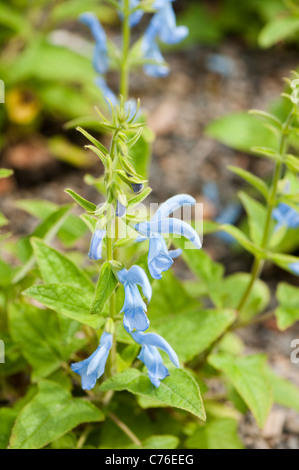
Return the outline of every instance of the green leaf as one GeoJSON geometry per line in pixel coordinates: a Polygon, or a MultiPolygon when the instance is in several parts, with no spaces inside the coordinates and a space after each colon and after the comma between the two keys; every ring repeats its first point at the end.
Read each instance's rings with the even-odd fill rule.
{"type": "Polygon", "coordinates": [[[226,225],[221,225],[219,228],[224,231],[228,233],[247,251],[251,253],[256,256],[263,256],[264,254],[264,250],[263,250],[259,247],[250,241],[247,237],[241,230],[236,227],[231,225],[225,224],[226,225]]]}
{"type": "Polygon", "coordinates": [[[90,279],[71,261],[63,255],[43,242],[41,239],[32,239],[32,244],[40,272],[45,283],[52,284],[57,284],[61,283],[82,289],[92,293],[94,292],[94,287],[90,279]]]}
{"type": "Polygon", "coordinates": [[[12,427],[17,416],[17,411],[13,409],[9,408],[2,408],[0,411],[0,449],[6,449],[8,445],[12,427]]]}
{"type": "Polygon", "coordinates": [[[88,139],[97,149],[101,151],[102,154],[104,154],[104,157],[108,155],[109,152],[108,151],[104,145],[100,143],[100,142],[84,129],[81,127],[79,126],[75,129],[78,131],[88,139]]]}
{"type": "Polygon", "coordinates": [[[62,362],[68,360],[71,354],[84,345],[84,341],[73,338],[65,338],[61,332],[59,320],[56,314],[47,310],[42,310],[28,304],[22,303],[14,303],[9,306],[9,327],[12,338],[17,346],[21,349],[22,354],[33,368],[33,380],[43,378],[49,375],[59,368],[62,362]]]}
{"type": "Polygon", "coordinates": [[[208,360],[211,365],[225,374],[252,412],[260,428],[264,426],[267,417],[272,405],[272,391],[265,370],[265,356],[260,354],[236,358],[224,354],[222,355],[211,355],[208,360]]]}
{"type": "Polygon", "coordinates": [[[197,310],[186,312],[172,316],[162,318],[160,322],[156,320],[151,322],[152,327],[163,337],[169,342],[178,355],[179,359],[184,362],[188,361],[205,350],[232,324],[236,317],[234,310],[216,310],[218,309],[203,310],[197,309],[197,310]]]}
{"type": "Polygon", "coordinates": [[[132,198],[128,201],[128,209],[132,209],[133,208],[147,198],[150,193],[151,193],[152,189],[148,187],[145,187],[139,194],[132,198]]]}
{"type": "Polygon", "coordinates": [[[152,137],[150,129],[144,126],[143,132],[137,143],[130,149],[131,162],[137,174],[141,175],[143,178],[147,178],[151,155],[151,145],[152,137]]]}
{"type": "Polygon", "coordinates": [[[269,259],[270,260],[281,268],[285,270],[294,275],[294,273],[290,267],[291,263],[297,263],[299,262],[299,258],[294,256],[280,253],[276,253],[267,251],[266,253],[265,251],[265,258],[269,259]]]}
{"type": "Polygon", "coordinates": [[[157,282],[153,284],[153,293],[151,301],[148,308],[149,317],[152,321],[161,319],[162,316],[166,317],[170,314],[175,314],[190,310],[198,306],[198,302],[188,296],[181,282],[176,278],[171,270],[163,273],[163,278],[157,282]]]}
{"type": "Polygon", "coordinates": [[[85,83],[89,84],[92,83],[95,75],[92,65],[89,59],[66,48],[50,44],[43,39],[38,39],[34,41],[31,41],[29,45],[9,69],[8,81],[12,84],[34,79],[48,82],[52,81],[60,83],[85,83]],[[40,57],[47,57],[47,60],[40,60],[40,57]]]}
{"type": "Polygon", "coordinates": [[[242,178],[252,186],[264,196],[265,200],[268,200],[268,194],[269,190],[267,184],[261,179],[249,172],[239,167],[232,166],[228,166],[227,168],[242,178]]]}
{"type": "Polygon", "coordinates": [[[68,139],[61,135],[57,135],[50,137],[47,141],[50,153],[58,160],[82,169],[91,168],[95,162],[93,156],[80,147],[76,145],[71,143],[68,139]]]}
{"type": "Polygon", "coordinates": [[[10,442],[10,449],[39,449],[62,436],[81,423],[94,422],[102,421],[104,417],[101,411],[92,404],[80,398],[72,398],[71,394],[58,384],[48,381],[42,381],[39,385],[39,392],[23,409],[18,416],[12,431],[10,442]]]}
{"type": "Polygon", "coordinates": [[[294,323],[299,320],[299,311],[298,307],[299,303],[299,287],[292,286],[286,283],[281,282],[278,285],[276,294],[279,304],[275,311],[275,316],[276,316],[279,329],[283,331],[288,328],[294,323]]]}
{"type": "Polygon", "coordinates": [[[14,31],[18,32],[22,36],[27,36],[30,31],[30,24],[25,15],[22,14],[18,9],[3,3],[0,3],[0,23],[6,27],[10,28],[14,31]]]}
{"type": "Polygon", "coordinates": [[[174,247],[183,249],[182,256],[187,265],[195,275],[197,277],[200,279],[206,288],[208,294],[216,305],[219,306],[219,297],[218,293],[217,286],[222,280],[224,272],[224,267],[219,263],[213,261],[207,253],[203,249],[199,250],[184,250],[184,239],[173,239],[173,244],[176,246],[174,247]]]}
{"type": "Polygon", "coordinates": [[[129,369],[114,376],[103,383],[100,388],[103,392],[111,390],[117,391],[126,390],[134,394],[142,396],[162,403],[166,406],[170,406],[182,409],[187,411],[199,418],[205,421],[205,413],[198,385],[192,377],[185,371],[181,369],[171,369],[170,376],[163,380],[158,388],[151,383],[146,373],[142,373],[135,369],[129,369]]]}
{"type": "Polygon", "coordinates": [[[88,212],[94,213],[96,211],[97,207],[96,205],[88,201],[79,195],[74,191],[70,189],[66,189],[65,192],[71,196],[78,204],[88,212]]]}
{"type": "MultiPolygon", "coordinates": [[[[222,301],[222,307],[228,307],[237,309],[240,302],[249,284],[251,277],[250,273],[235,273],[225,278],[219,289],[219,295],[222,301]]],[[[240,317],[244,321],[246,321],[264,310],[270,302],[270,291],[266,283],[259,279],[258,278],[255,282],[252,290],[240,317]]]]}
{"type": "MultiPolygon", "coordinates": [[[[184,260],[188,266],[196,276],[208,285],[222,279],[224,273],[224,269],[222,265],[212,260],[208,254],[202,249],[200,250],[183,250],[182,256],[184,260]]],[[[174,247],[183,249],[184,245],[184,239],[173,239],[173,244],[176,246],[174,247]]]]}
{"type": "Polygon", "coordinates": [[[252,153],[252,147],[257,146],[263,146],[271,148],[276,148],[277,146],[276,139],[270,130],[264,126],[255,116],[242,112],[230,114],[215,120],[206,127],[205,132],[207,136],[217,140],[224,144],[237,150],[252,153]]]}
{"type": "Polygon", "coordinates": [[[299,412],[299,388],[297,387],[289,381],[276,375],[270,368],[267,368],[266,371],[268,379],[272,387],[273,393],[274,402],[278,404],[282,405],[288,408],[293,409],[299,412]]]}
{"type": "Polygon", "coordinates": [[[0,228],[7,224],[8,222],[8,221],[1,211],[0,212],[0,228]]]}
{"type": "Polygon", "coordinates": [[[111,263],[107,261],[102,266],[100,276],[97,285],[94,298],[91,307],[91,311],[90,309],[91,314],[98,314],[102,313],[102,311],[107,301],[113,293],[118,282],[113,272],[111,263]]]}
{"type": "Polygon", "coordinates": [[[191,436],[186,440],[186,447],[190,449],[243,449],[244,447],[237,433],[238,422],[234,419],[230,418],[221,418],[219,419],[213,419],[209,421],[203,426],[199,426],[191,436]]]}
{"type": "Polygon", "coordinates": [[[13,174],[13,170],[9,169],[5,169],[1,168],[0,171],[0,179],[9,177],[10,176],[13,174]]]}
{"type": "Polygon", "coordinates": [[[90,315],[90,308],[92,301],[92,295],[84,290],[63,284],[45,284],[31,287],[24,292],[24,294],[40,302],[44,305],[60,313],[81,323],[86,324],[96,329],[100,328],[104,319],[96,315],[90,315]]]}
{"type": "MultiPolygon", "coordinates": [[[[77,215],[69,214],[66,218],[62,225],[57,234],[60,239],[66,246],[70,246],[87,231],[85,224],[80,219],[77,215]]],[[[25,199],[27,200],[19,200],[15,203],[16,207],[27,212],[35,217],[39,219],[44,220],[49,216],[59,209],[59,206],[49,201],[37,200],[25,199]]]]}
{"type": "MultiPolygon", "coordinates": [[[[68,213],[72,207],[71,205],[66,205],[61,207],[56,211],[48,216],[35,230],[31,236],[34,237],[44,239],[45,242],[50,242],[54,237],[58,231],[61,227],[68,213]]],[[[29,238],[28,236],[27,243],[28,250],[27,261],[23,267],[18,270],[13,280],[14,283],[16,283],[23,279],[27,273],[31,270],[34,265],[35,257],[34,259],[33,251],[30,244],[29,238]]]]}
{"type": "Polygon", "coordinates": [[[270,47],[276,43],[283,40],[293,36],[299,29],[299,16],[285,16],[283,17],[278,17],[267,23],[261,31],[258,40],[259,44],[262,48],[266,48],[270,47]]]}

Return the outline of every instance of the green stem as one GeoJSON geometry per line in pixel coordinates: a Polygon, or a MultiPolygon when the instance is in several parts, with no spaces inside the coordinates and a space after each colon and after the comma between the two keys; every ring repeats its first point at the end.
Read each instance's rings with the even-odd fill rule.
{"type": "Polygon", "coordinates": [[[124,101],[126,101],[128,97],[129,77],[129,64],[128,60],[130,45],[130,37],[131,35],[129,19],[129,0],[124,0],[124,14],[122,32],[123,41],[122,50],[122,57],[120,75],[120,93],[123,97],[124,101]]]}
{"type": "MultiPolygon", "coordinates": [[[[278,152],[281,158],[281,159],[276,162],[274,173],[271,193],[268,202],[268,206],[264,230],[261,245],[261,249],[266,249],[268,244],[270,232],[272,215],[273,208],[275,207],[276,201],[276,197],[278,185],[280,179],[283,161],[285,150],[286,139],[288,135],[289,127],[293,117],[294,109],[293,107],[283,126],[279,146],[278,152]]],[[[259,277],[262,271],[264,263],[264,258],[259,256],[260,257],[255,257],[251,273],[251,278],[247,287],[242,297],[237,309],[240,314],[246,304],[248,299],[250,295],[256,279],[259,277]]]]}
{"type": "MultiPolygon", "coordinates": [[[[113,251],[113,244],[115,239],[116,233],[113,237],[113,226],[117,224],[115,224],[115,217],[112,206],[112,196],[108,187],[107,194],[107,199],[109,202],[107,217],[107,224],[106,231],[107,235],[106,239],[107,255],[107,261],[112,261],[117,258],[117,253],[113,251]]],[[[113,335],[113,341],[111,350],[109,356],[109,360],[107,370],[109,376],[114,375],[116,367],[116,344],[115,335],[113,335]]],[[[109,316],[113,321],[115,317],[116,307],[116,297],[115,292],[110,296],[109,303],[109,316]]],[[[116,143],[118,136],[118,130],[113,134],[111,143],[110,152],[111,158],[113,162],[117,159],[116,152],[116,143]]]]}
{"type": "Polygon", "coordinates": [[[128,426],[115,415],[113,413],[109,413],[109,418],[126,434],[135,445],[142,447],[142,444],[140,440],[139,439],[128,426]]]}

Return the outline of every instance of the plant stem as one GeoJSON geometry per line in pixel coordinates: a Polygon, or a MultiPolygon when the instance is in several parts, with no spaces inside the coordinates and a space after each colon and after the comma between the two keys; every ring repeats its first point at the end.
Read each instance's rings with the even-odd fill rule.
{"type": "MultiPolygon", "coordinates": [[[[268,203],[267,213],[263,235],[261,243],[261,248],[266,249],[268,244],[271,225],[272,212],[276,202],[276,197],[278,185],[280,179],[285,149],[286,140],[290,124],[293,118],[294,108],[292,108],[283,126],[280,140],[278,153],[281,159],[276,162],[273,178],[272,188],[268,203]]],[[[245,291],[237,308],[239,313],[242,311],[250,295],[256,279],[260,276],[264,265],[264,258],[260,256],[256,256],[252,268],[250,281],[245,291]]]]}
{"type": "Polygon", "coordinates": [[[136,435],[132,432],[130,428],[116,416],[112,413],[109,413],[109,418],[126,434],[135,445],[142,447],[142,443],[141,442],[136,435]]]}
{"type": "Polygon", "coordinates": [[[128,55],[129,57],[130,39],[131,33],[130,29],[129,16],[129,0],[124,0],[124,14],[122,32],[123,43],[122,48],[122,56],[120,76],[120,92],[125,102],[128,97],[129,68],[128,55]]]}
{"type": "MultiPolygon", "coordinates": [[[[107,190],[107,199],[109,203],[107,215],[106,240],[107,254],[107,261],[112,261],[117,258],[117,253],[113,251],[113,245],[116,234],[113,233],[113,227],[118,224],[115,224],[115,217],[112,204],[112,198],[109,188],[107,190]]],[[[112,346],[109,356],[109,360],[107,370],[109,376],[114,375],[116,367],[116,344],[115,335],[113,335],[113,339],[112,346]]],[[[109,300],[109,316],[113,321],[115,317],[116,305],[116,299],[115,292],[113,292],[109,300]]],[[[116,143],[118,136],[118,130],[113,134],[112,138],[110,151],[111,158],[113,162],[118,157],[115,155],[116,149],[116,143]]]]}

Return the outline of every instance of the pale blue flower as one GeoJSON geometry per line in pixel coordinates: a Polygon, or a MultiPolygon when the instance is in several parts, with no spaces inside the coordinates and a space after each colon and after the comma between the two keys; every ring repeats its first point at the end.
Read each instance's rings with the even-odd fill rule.
{"type": "Polygon", "coordinates": [[[81,376],[82,386],[83,390],[91,390],[95,386],[97,379],[103,375],[105,368],[106,363],[111,347],[112,347],[113,337],[111,334],[104,331],[101,337],[99,346],[93,354],[88,358],[78,363],[71,364],[71,369],[76,373],[81,376]]]}
{"type": "Polygon", "coordinates": [[[164,364],[161,356],[158,350],[158,348],[167,353],[172,363],[178,368],[180,367],[178,358],[174,350],[167,342],[167,341],[160,336],[154,333],[149,333],[133,332],[132,336],[135,341],[142,346],[140,353],[138,357],[145,365],[148,370],[148,375],[150,380],[155,387],[159,387],[160,381],[169,376],[169,372],[164,364]]]}
{"type": "Polygon", "coordinates": [[[277,207],[277,208],[273,210],[272,215],[273,219],[277,221],[275,228],[276,231],[282,227],[283,226],[285,226],[289,228],[298,228],[299,226],[299,215],[298,211],[297,211],[288,205],[284,203],[280,203],[277,207]]]}
{"type": "Polygon", "coordinates": [[[144,65],[144,70],[147,75],[155,77],[163,77],[169,74],[169,69],[165,62],[157,43],[157,39],[160,39],[163,43],[172,45],[181,42],[188,34],[188,28],[184,26],[176,27],[176,18],[170,1],[157,0],[152,6],[157,9],[157,11],[150,22],[142,41],[142,50],[145,59],[155,63],[149,63],[144,65]]]}
{"type": "Polygon", "coordinates": [[[96,16],[92,13],[83,13],[79,18],[81,22],[87,25],[90,29],[94,37],[96,44],[94,49],[93,60],[93,65],[96,71],[100,74],[104,74],[108,70],[109,62],[108,54],[107,39],[106,34],[100,22],[96,16]]]}
{"type": "Polygon", "coordinates": [[[95,80],[96,85],[100,88],[104,97],[109,100],[113,107],[117,105],[118,104],[118,100],[115,94],[108,86],[105,80],[102,76],[98,76],[95,80]]]}
{"type": "Polygon", "coordinates": [[[106,231],[100,229],[96,229],[92,237],[88,257],[93,260],[98,260],[102,258],[102,250],[103,238],[105,237],[106,231]]]}
{"type": "Polygon", "coordinates": [[[147,41],[143,40],[142,45],[142,49],[144,58],[154,63],[148,63],[144,65],[144,71],[148,76],[153,77],[166,77],[169,73],[169,69],[165,62],[158,45],[155,41],[147,41]]]}
{"type": "Polygon", "coordinates": [[[151,276],[155,279],[162,279],[162,272],[167,271],[173,263],[173,259],[177,257],[181,254],[182,250],[177,250],[169,251],[162,234],[174,234],[183,236],[192,242],[196,249],[200,249],[202,245],[197,232],[187,223],[182,220],[175,218],[168,218],[174,211],[184,206],[193,206],[196,202],[194,198],[185,194],[181,194],[168,199],[165,203],[161,205],[152,219],[148,222],[142,222],[135,225],[135,229],[141,234],[137,241],[143,241],[149,237],[149,244],[148,265],[151,276]]]}
{"type": "Polygon", "coordinates": [[[289,264],[289,268],[292,272],[295,275],[299,276],[299,260],[298,262],[294,262],[289,264]]]}
{"type": "Polygon", "coordinates": [[[153,28],[156,32],[156,34],[163,43],[171,45],[176,44],[180,42],[186,38],[189,32],[187,26],[176,26],[176,19],[174,11],[170,2],[166,2],[164,6],[155,14],[152,20],[153,28]]]}
{"type": "Polygon", "coordinates": [[[142,289],[143,294],[149,302],[151,298],[152,292],[151,285],[144,270],[140,266],[134,265],[129,270],[123,269],[118,272],[118,280],[124,285],[125,293],[125,299],[123,307],[121,311],[124,313],[123,324],[126,331],[130,333],[135,329],[141,331],[143,331],[147,329],[150,323],[145,312],[147,311],[147,307],[141,296],[141,295],[138,289],[138,284],[142,289]]]}
{"type": "Polygon", "coordinates": [[[126,207],[119,201],[117,201],[117,205],[115,214],[116,214],[117,217],[123,217],[126,213],[126,207]]]}
{"type": "MultiPolygon", "coordinates": [[[[142,9],[138,9],[130,15],[129,20],[130,26],[133,27],[137,25],[140,21],[144,13],[142,9]]],[[[140,3],[140,0],[130,0],[129,6],[130,10],[132,10],[136,8],[140,3]]],[[[124,0],[121,0],[120,3],[123,8],[124,0]]],[[[123,19],[123,15],[124,14],[120,13],[120,18],[123,19]]]]}

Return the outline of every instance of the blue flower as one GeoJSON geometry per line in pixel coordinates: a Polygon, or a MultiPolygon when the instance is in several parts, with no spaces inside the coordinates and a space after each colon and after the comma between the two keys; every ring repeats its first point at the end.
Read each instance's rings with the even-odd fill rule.
{"type": "Polygon", "coordinates": [[[176,44],[180,42],[186,38],[189,32],[187,26],[176,26],[176,19],[174,11],[172,6],[170,2],[165,2],[161,9],[155,14],[149,26],[156,32],[156,34],[163,43],[171,45],[176,44]]]}
{"type": "Polygon", "coordinates": [[[158,45],[155,41],[147,41],[144,39],[142,43],[142,48],[143,54],[145,59],[152,63],[148,63],[144,65],[144,71],[148,76],[153,77],[164,77],[168,75],[169,69],[165,62],[158,45]]]}
{"type": "MultiPolygon", "coordinates": [[[[133,27],[137,25],[140,21],[143,15],[143,11],[142,9],[138,9],[130,15],[129,20],[130,26],[133,27]]],[[[136,8],[139,5],[140,1],[141,0],[130,0],[129,6],[130,10],[132,10],[136,8]]],[[[124,2],[124,0],[121,0],[121,6],[123,6],[124,2]]],[[[123,15],[124,14],[120,13],[120,18],[123,19],[123,15]]]]}
{"type": "Polygon", "coordinates": [[[98,19],[93,13],[85,13],[80,16],[80,21],[85,24],[89,27],[95,39],[96,43],[94,50],[93,61],[93,65],[95,69],[98,73],[103,74],[108,70],[109,63],[107,42],[107,38],[105,32],[98,19]]]}
{"type": "Polygon", "coordinates": [[[117,201],[117,205],[115,214],[116,214],[117,217],[123,217],[126,213],[126,207],[119,201],[117,201]]]}
{"type": "Polygon", "coordinates": [[[95,386],[97,379],[103,375],[105,368],[106,363],[111,347],[112,347],[113,337],[111,334],[104,331],[101,337],[99,346],[93,354],[88,358],[78,363],[71,364],[71,368],[73,371],[81,376],[82,388],[86,390],[91,390],[95,386]]]}
{"type": "Polygon", "coordinates": [[[116,96],[113,91],[109,88],[104,78],[100,76],[97,76],[95,80],[96,85],[99,87],[102,92],[103,96],[111,102],[112,106],[116,106],[118,103],[117,97],[116,96]]]}
{"type": "Polygon", "coordinates": [[[169,371],[163,363],[163,361],[158,349],[159,348],[167,353],[172,363],[178,368],[180,367],[178,358],[174,350],[167,342],[167,341],[160,336],[154,333],[147,333],[135,332],[131,334],[135,341],[142,346],[140,353],[138,357],[145,365],[148,370],[149,379],[155,387],[159,387],[160,381],[169,376],[169,371]]]}
{"type": "Polygon", "coordinates": [[[164,44],[176,44],[182,41],[188,34],[188,28],[184,26],[176,27],[176,18],[170,0],[158,0],[152,6],[158,10],[153,17],[144,35],[142,42],[142,49],[144,58],[153,63],[144,64],[144,70],[147,75],[155,77],[162,77],[168,75],[169,70],[162,55],[156,39],[160,39],[164,44]]]}
{"type": "Polygon", "coordinates": [[[169,217],[174,211],[184,206],[191,206],[195,204],[195,199],[189,195],[181,194],[168,199],[165,203],[161,205],[152,219],[148,222],[142,222],[135,225],[135,229],[141,234],[137,241],[143,241],[149,237],[149,244],[148,265],[151,276],[155,279],[162,279],[162,272],[167,271],[173,263],[173,259],[177,257],[181,254],[182,250],[175,250],[169,251],[162,234],[172,234],[181,235],[188,239],[194,244],[195,248],[200,249],[202,245],[198,235],[194,229],[187,223],[179,219],[169,217]]]}
{"type": "Polygon", "coordinates": [[[292,272],[295,275],[299,276],[299,260],[298,262],[294,262],[289,264],[289,268],[292,272]]]}
{"type": "Polygon", "coordinates": [[[103,239],[107,231],[99,229],[96,229],[92,237],[88,257],[93,260],[98,260],[102,258],[102,247],[103,239]]]}
{"type": "Polygon", "coordinates": [[[277,221],[275,228],[276,232],[279,229],[283,226],[285,226],[289,228],[295,228],[299,227],[299,215],[298,211],[297,211],[288,205],[284,203],[280,203],[277,207],[277,208],[273,210],[272,215],[273,219],[277,221]]]}
{"type": "Polygon", "coordinates": [[[134,264],[129,270],[123,269],[118,272],[118,280],[124,285],[125,293],[125,299],[123,307],[121,311],[124,313],[123,324],[127,332],[131,333],[134,329],[143,331],[147,329],[150,323],[145,312],[147,311],[147,307],[141,296],[137,286],[141,286],[144,297],[146,297],[149,303],[152,293],[152,288],[146,274],[142,268],[134,264]]]}

